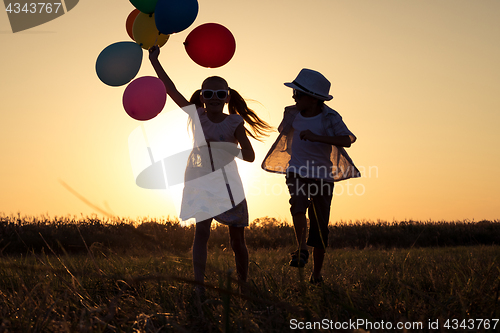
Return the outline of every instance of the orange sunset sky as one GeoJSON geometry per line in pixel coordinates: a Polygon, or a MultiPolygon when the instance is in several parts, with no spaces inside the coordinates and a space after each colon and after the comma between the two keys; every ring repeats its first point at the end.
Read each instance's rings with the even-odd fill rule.
{"type": "MultiPolygon", "coordinates": [[[[338,111],[359,140],[347,150],[364,177],[337,183],[330,221],[383,220],[492,220],[500,218],[500,156],[498,147],[500,143],[500,1],[494,0],[285,0],[199,0],[199,15],[191,27],[171,37],[161,51],[160,60],[180,91],[189,97],[207,76],[220,75],[245,97],[256,101],[249,104],[262,118],[277,128],[282,118],[284,106],[293,104],[292,93],[283,83],[292,81],[303,67],[321,71],[331,82],[334,99],[326,104],[338,111]],[[198,66],[186,54],[182,43],[193,28],[208,21],[225,25],[235,36],[237,47],[233,59],[221,68],[209,69],[198,66]]],[[[128,0],[84,0],[68,13],[50,22],[23,32],[12,34],[6,11],[0,12],[0,38],[1,42],[0,83],[0,213],[56,216],[101,214],[60,185],[63,181],[92,203],[120,217],[172,217],[178,215],[169,191],[144,190],[135,185],[128,149],[128,136],[141,123],[127,116],[121,104],[124,87],[110,87],[101,82],[95,73],[95,62],[100,52],[111,43],[130,40],[125,29],[126,18],[134,8],[128,0]]],[[[262,142],[252,141],[256,154],[255,163],[238,161],[252,219],[267,216],[290,221],[288,194],[283,177],[260,170],[260,163],[277,136],[276,132],[262,142]]],[[[155,75],[145,52],[138,76],[155,75]]],[[[180,112],[169,98],[163,112],[180,112]]],[[[185,124],[171,124],[173,130],[185,124]]]]}

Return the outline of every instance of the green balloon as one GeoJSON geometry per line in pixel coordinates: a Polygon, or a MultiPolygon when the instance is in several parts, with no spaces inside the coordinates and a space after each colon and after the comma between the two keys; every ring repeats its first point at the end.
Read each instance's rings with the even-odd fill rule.
{"type": "Polygon", "coordinates": [[[153,14],[155,10],[156,4],[158,0],[130,0],[131,3],[140,11],[147,14],[153,14]]]}

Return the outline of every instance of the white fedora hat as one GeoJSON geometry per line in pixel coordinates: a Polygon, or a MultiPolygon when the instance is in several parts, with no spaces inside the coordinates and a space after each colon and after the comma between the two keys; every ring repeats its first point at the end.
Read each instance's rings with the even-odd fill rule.
{"type": "Polygon", "coordinates": [[[314,97],[318,99],[328,101],[334,97],[328,94],[331,86],[330,82],[320,73],[316,71],[309,69],[304,68],[300,72],[294,81],[289,83],[284,83],[285,86],[298,90],[314,97]]]}

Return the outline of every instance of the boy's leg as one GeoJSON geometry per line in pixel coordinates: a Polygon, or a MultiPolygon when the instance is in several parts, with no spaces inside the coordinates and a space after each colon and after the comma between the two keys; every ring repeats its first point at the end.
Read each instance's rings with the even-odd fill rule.
{"type": "Polygon", "coordinates": [[[193,247],[193,264],[195,282],[204,283],[204,278],[207,259],[207,245],[209,238],[210,234],[210,230],[212,219],[201,221],[196,223],[194,240],[193,247]]]}
{"type": "Polygon", "coordinates": [[[307,187],[307,180],[293,173],[289,173],[286,178],[286,182],[290,195],[290,209],[298,246],[301,249],[307,250],[306,238],[307,232],[307,225],[306,212],[310,203],[308,198],[307,187]]]}
{"type": "Polygon", "coordinates": [[[312,277],[315,281],[319,281],[321,278],[321,272],[323,265],[325,254],[325,250],[321,248],[314,248],[313,251],[313,268],[312,277]]]}
{"type": "Polygon", "coordinates": [[[294,227],[298,248],[296,252],[292,253],[292,258],[290,262],[290,266],[295,267],[304,267],[308,260],[309,255],[306,241],[307,229],[307,225],[306,212],[310,204],[308,196],[307,187],[308,180],[290,172],[286,177],[286,181],[290,194],[290,210],[294,227]]]}
{"type": "Polygon", "coordinates": [[[309,209],[310,229],[307,245],[314,247],[313,254],[313,271],[311,277],[313,281],[321,281],[321,272],[323,265],[325,255],[325,251],[328,244],[328,236],[329,232],[328,227],[334,183],[320,181],[315,182],[317,191],[312,196],[312,203],[309,209]]]}
{"type": "Polygon", "coordinates": [[[307,221],[305,213],[299,213],[292,216],[298,247],[301,249],[307,250],[308,248],[306,243],[307,227],[307,221]]]}
{"type": "Polygon", "coordinates": [[[246,246],[244,233],[245,229],[244,227],[235,227],[229,226],[230,240],[231,246],[233,250],[235,258],[236,267],[239,280],[245,282],[247,281],[249,261],[248,251],[246,246]]]}

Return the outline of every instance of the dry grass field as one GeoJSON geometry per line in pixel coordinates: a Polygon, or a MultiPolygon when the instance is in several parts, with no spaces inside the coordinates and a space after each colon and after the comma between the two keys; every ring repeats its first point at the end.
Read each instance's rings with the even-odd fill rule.
{"type": "Polygon", "coordinates": [[[331,247],[327,252],[324,268],[325,284],[317,286],[307,283],[311,268],[310,263],[303,269],[288,267],[289,253],[294,250],[293,228],[271,218],[257,219],[246,231],[250,255],[249,281],[243,294],[239,293],[234,271],[234,259],[228,243],[227,227],[216,227],[212,231],[206,276],[207,290],[206,298],[200,299],[194,291],[190,253],[194,228],[180,226],[178,222],[165,220],[107,221],[94,218],[59,218],[0,216],[0,332],[332,332],[336,331],[405,332],[475,332],[498,331],[500,284],[500,225],[499,221],[463,222],[372,222],[342,223],[331,226],[331,247]]]}

